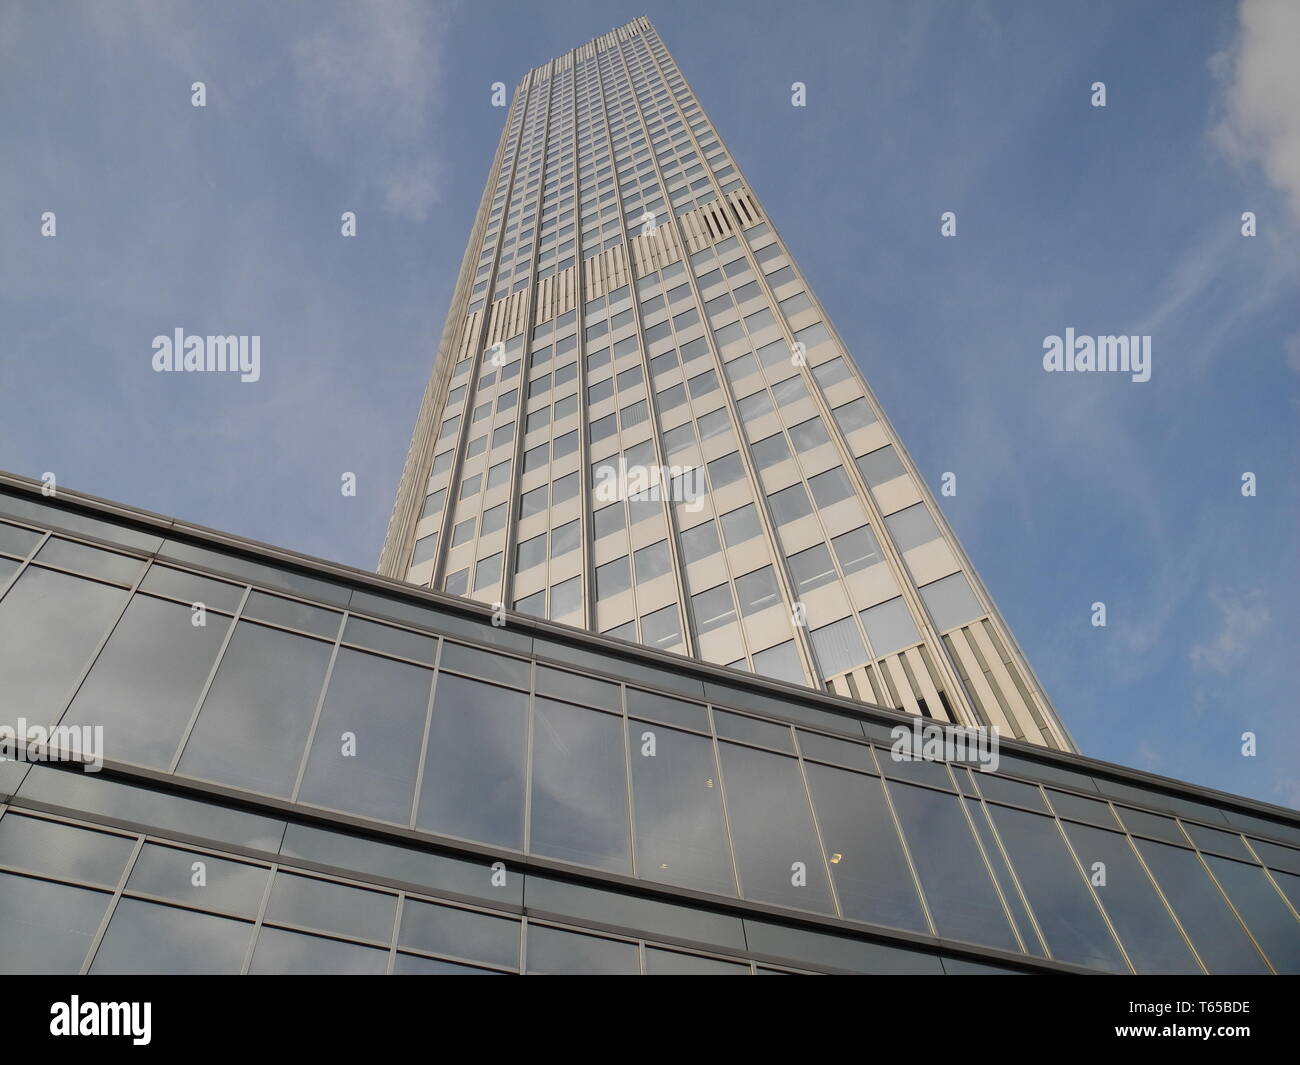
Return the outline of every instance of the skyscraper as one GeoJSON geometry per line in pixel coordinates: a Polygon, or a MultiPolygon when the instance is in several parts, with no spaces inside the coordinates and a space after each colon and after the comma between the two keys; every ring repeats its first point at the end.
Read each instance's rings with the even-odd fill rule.
{"type": "Polygon", "coordinates": [[[379,568],[385,575],[723,665],[954,723],[996,727],[1001,735],[1072,752],[1074,744],[872,393],[759,201],[648,19],[639,18],[527,73],[515,92],[478,211],[409,451],[379,568]]]}

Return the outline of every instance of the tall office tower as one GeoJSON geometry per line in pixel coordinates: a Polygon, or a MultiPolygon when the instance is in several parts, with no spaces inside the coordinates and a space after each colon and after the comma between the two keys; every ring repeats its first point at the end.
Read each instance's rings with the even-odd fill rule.
{"type": "Polygon", "coordinates": [[[677,653],[944,721],[996,727],[1001,734],[1071,752],[1072,741],[904,448],[766,213],[649,21],[640,18],[526,74],[515,93],[472,232],[409,451],[380,564],[385,575],[677,653]],[[648,470],[668,470],[667,491],[645,491],[648,470]],[[608,474],[621,468],[632,475],[615,485],[608,474]]]}

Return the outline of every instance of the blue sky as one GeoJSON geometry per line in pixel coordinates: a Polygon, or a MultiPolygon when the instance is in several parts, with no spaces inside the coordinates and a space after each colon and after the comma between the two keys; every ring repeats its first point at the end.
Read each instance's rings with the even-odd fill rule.
{"type": "Polygon", "coordinates": [[[524,71],[642,13],[651,18],[778,226],[932,487],[951,470],[958,490],[943,508],[1085,754],[1300,807],[1298,378],[1300,350],[1300,5],[1281,3],[581,3],[14,3],[0,11],[0,467],[61,484],[356,566],[373,567],[462,252],[505,112],[489,106],[492,81],[514,86],[524,71]],[[262,336],[261,382],[151,372],[152,337],[175,330],[262,336]],[[1042,372],[1042,339],[1071,327],[1085,334],[1151,334],[1153,379],[1042,372]],[[340,238],[340,213],[357,212],[358,237],[340,238]],[[939,237],[940,212],[957,212],[957,237],[939,237]],[[191,107],[190,84],[205,81],[209,106],[191,107]],[[1089,106],[1092,82],[1106,82],[1107,107],[1089,106]],[[1259,236],[1242,237],[1240,214],[1256,212],[1259,236]],[[807,83],[807,107],[789,105],[793,81],[807,83]],[[344,471],[358,475],[356,499],[339,494],[344,471]],[[44,211],[56,212],[57,237],[39,235],[44,211]],[[1258,496],[1241,496],[1242,472],[1257,474],[1258,496]],[[1107,627],[1090,625],[1093,602],[1107,604],[1107,627]],[[1244,731],[1258,735],[1258,755],[1240,755],[1244,731]]]}

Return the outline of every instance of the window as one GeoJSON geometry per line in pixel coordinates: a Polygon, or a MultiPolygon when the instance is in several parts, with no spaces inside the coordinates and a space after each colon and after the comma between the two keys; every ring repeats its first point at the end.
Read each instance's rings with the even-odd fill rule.
{"type": "Polygon", "coordinates": [[[937,629],[944,632],[979,617],[983,612],[964,574],[957,572],[919,589],[922,598],[931,615],[937,629]]]}
{"type": "Polygon", "coordinates": [[[670,651],[676,649],[681,643],[681,631],[680,618],[677,605],[673,604],[655,611],[641,618],[642,643],[670,651]]]}
{"type": "Polygon", "coordinates": [[[243,621],[238,623],[186,745],[178,767],[179,773],[286,797],[291,792],[329,660],[331,644],[243,621]]]}
{"type": "Polygon", "coordinates": [[[868,485],[874,488],[904,474],[905,470],[892,445],[886,446],[856,459],[857,465],[868,485]]]}
{"type": "Polygon", "coordinates": [[[905,838],[909,843],[916,869],[939,935],[1018,952],[1018,945],[957,796],[890,780],[887,786],[905,838]]]}
{"type": "Polygon", "coordinates": [[[488,474],[487,488],[491,489],[505,483],[509,480],[510,462],[508,461],[496,464],[489,469],[488,474]]]}
{"type": "Polygon", "coordinates": [[[812,514],[812,509],[805,488],[800,482],[775,493],[768,497],[773,515],[778,525],[783,525],[812,514]]]}
{"type": "Polygon", "coordinates": [[[762,530],[753,504],[746,505],[723,515],[721,519],[724,538],[728,547],[734,547],[762,534],[762,530]]]}
{"type": "Polygon", "coordinates": [[[832,413],[841,429],[846,433],[869,426],[877,420],[874,412],[865,398],[858,398],[833,410],[832,413]]]}
{"type": "Polygon", "coordinates": [[[777,405],[783,408],[788,406],[808,397],[807,389],[801,377],[793,376],[773,385],[771,389],[777,405]]]}
{"type": "Polygon", "coordinates": [[[790,438],[795,450],[800,452],[807,451],[822,445],[830,443],[830,438],[820,418],[814,417],[789,429],[790,438]]]}
{"type": "Polygon", "coordinates": [[[602,601],[631,589],[631,580],[629,558],[625,556],[599,566],[595,569],[597,598],[602,601]]]}
{"type": "Polygon", "coordinates": [[[521,572],[543,563],[547,557],[547,534],[543,533],[520,543],[517,548],[516,571],[521,572]]]}
{"type": "Polygon", "coordinates": [[[497,552],[489,557],[479,560],[476,567],[474,588],[476,592],[500,583],[502,571],[503,553],[497,552]]]}
{"type": "Polygon", "coordinates": [[[691,601],[696,621],[697,631],[703,634],[736,621],[735,607],[730,585],[724,584],[693,596],[691,601]]]}
{"type": "Polygon", "coordinates": [[[691,529],[683,531],[680,536],[683,557],[683,561],[687,564],[699,562],[712,556],[721,550],[714,521],[710,520],[691,529]]]}
{"type": "Polygon", "coordinates": [[[919,503],[885,517],[886,525],[899,550],[904,552],[939,538],[940,533],[925,504],[919,503]]]}
{"type": "Polygon", "coordinates": [[[694,426],[690,422],[666,431],[663,435],[663,442],[666,456],[673,456],[691,447],[695,444],[694,426]]]}
{"type": "Polygon", "coordinates": [[[1090,889],[1072,860],[1054,819],[1008,807],[989,804],[988,810],[1002,839],[1026,897],[1038,920],[1038,925],[1053,956],[1062,960],[1115,972],[1128,972],[1127,968],[1105,923],[1090,889]]]}
{"type": "Polygon", "coordinates": [[[522,848],[529,695],[447,673],[438,675],[416,826],[429,831],[516,849],[522,848]]]}
{"type": "Polygon", "coordinates": [[[738,409],[743,423],[748,423],[756,420],[773,411],[773,405],[771,397],[765,389],[738,400],[738,409]]]}
{"type": "Polygon", "coordinates": [[[751,452],[758,469],[763,472],[782,462],[792,457],[784,435],[779,432],[756,443],[752,447],[751,452]]]}
{"type": "Polygon", "coordinates": [[[780,604],[781,599],[772,567],[767,566],[735,579],[736,591],[742,616],[752,616],[769,607],[780,604]]]}
{"type": "Polygon", "coordinates": [[[636,579],[638,583],[645,583],[670,572],[670,559],[667,540],[663,540],[635,551],[634,560],[636,579]]]}
{"type": "Polygon", "coordinates": [[[817,659],[826,679],[866,663],[869,658],[855,620],[849,617],[812,631],[811,636],[817,659]]]}
{"type": "Polygon", "coordinates": [[[502,503],[488,509],[482,514],[480,534],[486,536],[499,530],[504,527],[506,516],[506,504],[502,503]]]}
{"type": "Polygon", "coordinates": [[[579,542],[579,523],[576,519],[554,529],[551,535],[551,550],[552,556],[557,558],[577,549],[579,542]]]}
{"type": "Polygon", "coordinates": [[[724,742],[718,744],[743,898],[819,912],[833,912],[823,856],[814,827],[799,763],[794,758],[724,742]],[[803,886],[794,886],[789,869],[796,860],[804,864],[807,880],[803,886]]]}
{"type": "Polygon", "coordinates": [[[563,617],[581,610],[581,583],[580,578],[576,576],[551,587],[551,602],[550,615],[552,619],[563,617]]]}
{"type": "Polygon", "coordinates": [[[744,470],[740,457],[737,451],[712,461],[707,464],[709,480],[714,490],[741,479],[744,475],[744,470]]]}
{"type": "Polygon", "coordinates": [[[718,781],[718,768],[710,738],[630,719],[628,726],[637,857],[641,875],[659,882],[732,896],[736,890],[718,781]],[[645,757],[640,754],[645,731],[655,734],[655,757],[645,757]]]}
{"type": "Polygon", "coordinates": [[[537,514],[543,513],[547,508],[548,484],[524,493],[520,498],[520,519],[537,514]]]}
{"type": "Polygon", "coordinates": [[[825,849],[831,856],[830,869],[843,914],[847,918],[928,934],[928,926],[878,777],[806,762],[807,777],[825,849]]]}
{"type": "Polygon", "coordinates": [[[831,542],[833,551],[842,571],[847,575],[867,568],[884,560],[877,540],[871,528],[865,525],[833,538],[831,542]]]}
{"type": "Polygon", "coordinates": [[[828,507],[853,495],[853,489],[842,467],[836,467],[809,478],[809,486],[819,507],[828,507]]]}
{"type": "Polygon", "coordinates": [[[876,658],[919,642],[920,638],[911,615],[900,596],[862,611],[860,615],[876,658]]]}
{"type": "Polygon", "coordinates": [[[529,849],[534,853],[621,873],[631,873],[627,795],[623,727],[619,717],[538,697],[534,701],[535,720],[529,849]]]}
{"type": "Polygon", "coordinates": [[[453,595],[463,595],[468,587],[469,569],[465,568],[447,575],[444,581],[444,591],[453,595]]]}
{"type": "Polygon", "coordinates": [[[832,564],[830,554],[824,543],[789,556],[789,563],[799,595],[833,582],[838,578],[832,564]]]}

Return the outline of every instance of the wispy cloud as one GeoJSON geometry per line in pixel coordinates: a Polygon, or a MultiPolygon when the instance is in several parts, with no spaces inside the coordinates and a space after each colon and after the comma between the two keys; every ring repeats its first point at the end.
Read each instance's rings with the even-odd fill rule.
{"type": "Polygon", "coordinates": [[[1226,674],[1245,660],[1253,642],[1268,626],[1271,616],[1271,611],[1261,590],[1254,589],[1241,592],[1230,593],[1216,590],[1209,594],[1219,616],[1218,629],[1211,639],[1192,648],[1189,659],[1196,668],[1206,668],[1220,674],[1226,674]]]}
{"type": "Polygon", "coordinates": [[[1258,163],[1271,184],[1281,191],[1296,221],[1300,222],[1300,92],[1300,64],[1295,53],[1300,36],[1300,5],[1291,0],[1243,0],[1239,10],[1239,34],[1230,49],[1213,57],[1212,68],[1227,85],[1226,113],[1213,132],[1217,143],[1237,161],[1258,163]]]}
{"type": "Polygon", "coordinates": [[[312,148],[333,164],[352,160],[359,175],[378,184],[385,211],[415,221],[424,221],[438,197],[440,164],[430,146],[439,142],[432,126],[445,13],[432,18],[430,9],[411,0],[373,0],[369,3],[337,3],[312,14],[314,27],[296,40],[291,49],[298,113],[312,148]]]}

